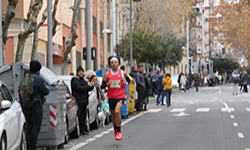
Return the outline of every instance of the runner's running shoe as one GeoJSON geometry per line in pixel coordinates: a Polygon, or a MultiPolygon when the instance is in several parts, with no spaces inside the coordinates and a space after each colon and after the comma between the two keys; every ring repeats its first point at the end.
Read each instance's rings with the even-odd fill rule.
{"type": "Polygon", "coordinates": [[[116,140],[122,140],[122,136],[121,132],[117,132],[116,137],[115,135],[116,140]]]}

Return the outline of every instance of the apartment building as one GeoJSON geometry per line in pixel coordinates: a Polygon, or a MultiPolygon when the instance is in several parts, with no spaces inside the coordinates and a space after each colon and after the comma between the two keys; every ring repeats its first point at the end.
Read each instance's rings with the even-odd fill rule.
{"type": "MultiPolygon", "coordinates": [[[[111,48],[110,43],[111,45],[111,35],[103,34],[102,31],[103,29],[107,28],[107,10],[108,4],[103,0],[91,0],[91,47],[96,49],[96,59],[92,60],[92,70],[96,70],[107,66],[106,58],[110,55],[111,48]]],[[[62,74],[62,60],[66,45],[65,43],[70,34],[71,30],[71,25],[73,10],[69,7],[74,5],[74,0],[60,0],[57,6],[56,18],[58,22],[56,29],[56,33],[53,37],[52,43],[53,45],[53,72],[59,75],[62,74]]],[[[17,48],[18,38],[18,34],[23,31],[24,31],[27,25],[27,13],[29,8],[30,0],[24,0],[18,2],[15,11],[16,14],[12,21],[8,31],[9,38],[6,43],[5,64],[9,64],[15,61],[15,55],[17,48]]],[[[79,13],[77,17],[77,30],[76,30],[78,37],[76,40],[76,46],[73,47],[69,56],[71,60],[71,62],[68,73],[75,73],[77,66],[82,65],[85,69],[86,62],[83,58],[83,48],[86,47],[86,24],[85,9],[80,9],[79,13]]],[[[47,66],[47,26],[48,28],[47,21],[39,28],[38,34],[39,38],[38,42],[37,55],[37,59],[43,64],[41,65],[47,66]]],[[[30,62],[31,55],[34,35],[32,33],[28,38],[25,45],[22,62],[30,62]]],[[[2,1],[2,16],[3,21],[7,10],[8,1],[2,1]]],[[[47,5],[47,1],[43,1],[43,6],[37,20],[39,22],[42,17],[42,13],[47,5]]],[[[83,0],[81,3],[82,8],[86,8],[86,1],[83,0]]],[[[52,6],[54,5],[54,1],[52,1],[52,6]]]]}

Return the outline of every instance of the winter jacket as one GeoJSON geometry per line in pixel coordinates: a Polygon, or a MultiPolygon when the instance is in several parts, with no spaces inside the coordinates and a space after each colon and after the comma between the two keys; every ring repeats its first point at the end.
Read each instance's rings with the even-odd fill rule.
{"type": "Polygon", "coordinates": [[[144,77],[141,72],[138,71],[135,76],[136,83],[136,87],[137,89],[140,88],[144,90],[146,88],[145,83],[144,77]]]}
{"type": "Polygon", "coordinates": [[[90,87],[87,82],[84,78],[80,78],[79,76],[74,76],[71,80],[72,95],[74,96],[76,100],[78,105],[88,105],[88,100],[89,96],[88,92],[92,90],[93,90],[94,87],[90,87]]]}
{"type": "Polygon", "coordinates": [[[168,76],[164,77],[164,79],[162,80],[162,84],[164,87],[164,89],[172,89],[172,79],[168,76]]]}
{"type": "Polygon", "coordinates": [[[248,82],[249,81],[249,77],[248,74],[243,74],[241,80],[242,84],[244,82],[248,82]]]}
{"type": "Polygon", "coordinates": [[[143,95],[144,99],[145,97],[149,96],[150,92],[150,82],[148,78],[146,77],[144,77],[145,83],[144,97],[143,95]]]}
{"type": "Polygon", "coordinates": [[[238,84],[240,80],[239,74],[235,73],[233,73],[231,79],[231,80],[234,84],[238,84]]]}
{"type": "MultiPolygon", "coordinates": [[[[40,78],[42,77],[38,75],[34,77],[33,87],[34,91],[34,95],[36,96],[36,101],[40,101],[43,105],[44,100],[44,96],[49,94],[49,91],[46,87],[42,78],[40,78]]],[[[31,74],[33,74],[32,72],[31,74]]]]}
{"type": "Polygon", "coordinates": [[[157,78],[156,82],[157,90],[163,90],[162,79],[163,81],[163,76],[161,75],[157,78]]]}

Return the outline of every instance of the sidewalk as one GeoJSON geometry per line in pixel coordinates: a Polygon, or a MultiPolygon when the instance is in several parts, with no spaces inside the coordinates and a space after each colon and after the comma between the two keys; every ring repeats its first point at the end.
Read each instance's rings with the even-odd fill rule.
{"type": "MultiPolygon", "coordinates": [[[[155,98],[149,98],[149,103],[156,103],[156,100],[157,96],[156,94],[155,98]]],[[[172,92],[172,94],[174,94],[180,91],[178,90],[180,89],[173,89],[172,92]]]]}

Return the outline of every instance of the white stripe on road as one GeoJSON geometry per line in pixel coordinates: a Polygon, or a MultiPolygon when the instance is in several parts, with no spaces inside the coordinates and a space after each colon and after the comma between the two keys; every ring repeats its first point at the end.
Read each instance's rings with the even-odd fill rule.
{"type": "Polygon", "coordinates": [[[226,111],[230,113],[236,110],[233,109],[235,108],[222,108],[221,111],[225,112],[226,111]]]}
{"type": "Polygon", "coordinates": [[[198,112],[209,112],[210,108],[199,108],[195,111],[198,112]]]}
{"type": "Polygon", "coordinates": [[[247,111],[250,111],[250,108],[246,108],[247,111]]]}
{"type": "Polygon", "coordinates": [[[233,124],[234,126],[238,126],[238,123],[234,122],[233,124]]]}
{"type": "Polygon", "coordinates": [[[244,138],[244,137],[243,133],[238,133],[238,137],[240,138],[244,138]]]}
{"type": "Polygon", "coordinates": [[[186,110],[185,108],[176,108],[174,109],[173,109],[169,112],[182,112],[186,110]]]}
{"type": "Polygon", "coordinates": [[[230,115],[230,118],[235,118],[234,115],[230,115]]]}
{"type": "Polygon", "coordinates": [[[90,138],[85,141],[87,142],[91,142],[97,139],[95,138],[90,138]]]}
{"type": "Polygon", "coordinates": [[[150,109],[146,112],[151,113],[156,113],[162,110],[163,109],[150,109]]]}

